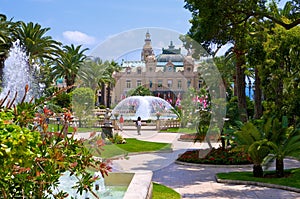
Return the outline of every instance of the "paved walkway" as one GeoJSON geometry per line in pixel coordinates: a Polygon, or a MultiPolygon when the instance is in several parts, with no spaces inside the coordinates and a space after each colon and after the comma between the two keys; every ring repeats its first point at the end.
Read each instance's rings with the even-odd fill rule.
{"type": "MultiPolygon", "coordinates": [[[[149,170],[153,171],[153,181],[163,184],[172,188],[182,195],[182,199],[212,198],[210,199],[220,198],[218,199],[246,198],[265,199],[272,198],[281,199],[300,198],[300,193],[263,187],[244,185],[232,185],[215,182],[215,173],[246,170],[252,171],[252,168],[215,168],[209,167],[189,166],[176,164],[175,161],[180,153],[182,153],[188,149],[197,148],[208,148],[205,144],[182,142],[177,141],[179,134],[177,133],[159,133],[150,127],[144,127],[142,131],[142,135],[138,136],[135,129],[131,129],[125,128],[122,134],[123,137],[135,137],[142,140],[173,143],[173,152],[130,155],[128,159],[118,159],[113,161],[113,170],[116,171],[136,172],[140,171],[149,170]]],[[[300,167],[299,162],[290,160],[285,163],[286,168],[300,167]]],[[[215,146],[219,145],[215,142],[215,146]]]]}

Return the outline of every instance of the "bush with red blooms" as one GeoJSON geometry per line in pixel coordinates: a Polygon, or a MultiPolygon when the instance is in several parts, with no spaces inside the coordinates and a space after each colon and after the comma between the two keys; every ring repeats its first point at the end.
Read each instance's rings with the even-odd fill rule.
{"type": "MultiPolygon", "coordinates": [[[[51,116],[52,112],[46,107],[42,107],[45,100],[39,99],[34,102],[25,102],[24,100],[17,104],[13,103],[5,98],[0,101],[0,163],[1,167],[0,172],[0,198],[8,199],[9,198],[65,198],[69,195],[63,190],[58,190],[59,179],[63,173],[67,172],[76,177],[79,181],[73,187],[81,194],[86,191],[90,191],[97,199],[98,197],[92,190],[93,183],[97,180],[88,170],[91,169],[101,172],[102,176],[107,175],[111,168],[107,163],[93,157],[89,149],[85,147],[84,140],[74,139],[75,131],[71,136],[64,135],[63,129],[59,132],[49,132],[48,129],[47,119],[51,116]]],[[[72,118],[69,111],[64,112],[64,124],[67,124],[72,118]]],[[[97,147],[102,148],[100,142],[97,147]]],[[[28,88],[26,86],[26,95],[28,88]]]]}
{"type": "Polygon", "coordinates": [[[186,162],[191,163],[205,164],[224,165],[235,165],[252,164],[251,158],[245,153],[241,151],[237,151],[232,149],[224,149],[220,148],[212,148],[212,150],[207,149],[191,150],[187,151],[179,156],[178,161],[186,162]]]}

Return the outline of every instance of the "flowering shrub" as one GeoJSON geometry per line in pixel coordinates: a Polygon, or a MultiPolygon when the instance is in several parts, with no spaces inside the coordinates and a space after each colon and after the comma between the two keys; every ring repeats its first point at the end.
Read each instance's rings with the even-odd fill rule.
{"type": "MultiPolygon", "coordinates": [[[[195,133],[193,134],[186,134],[180,135],[179,140],[182,141],[200,141],[202,142],[204,140],[205,136],[206,135],[202,135],[195,133]]],[[[211,139],[209,140],[213,140],[217,141],[218,139],[218,135],[212,135],[208,137],[211,139]]]]}
{"type": "MultiPolygon", "coordinates": [[[[58,190],[59,180],[60,176],[67,171],[72,175],[77,177],[80,181],[73,187],[81,194],[85,191],[89,191],[93,193],[91,188],[96,180],[88,170],[92,168],[97,171],[100,171],[103,176],[108,174],[111,168],[107,163],[94,159],[89,149],[85,147],[83,140],[73,139],[74,133],[70,136],[66,136],[62,130],[59,132],[48,132],[47,118],[52,114],[46,107],[42,108],[40,106],[44,103],[36,99],[36,102],[22,102],[12,107],[10,102],[5,106],[0,103],[0,163],[1,167],[0,174],[0,198],[65,198],[69,195],[62,190],[58,190]]],[[[70,112],[64,113],[64,124],[71,120],[70,112]]],[[[97,148],[101,148],[101,143],[97,143],[97,148]]],[[[29,88],[26,87],[26,93],[29,88]]]]}
{"type": "Polygon", "coordinates": [[[234,165],[251,164],[252,162],[249,156],[245,153],[241,151],[236,151],[231,149],[213,148],[212,150],[208,152],[202,149],[198,150],[195,150],[187,151],[181,155],[180,156],[177,160],[179,161],[191,163],[207,164],[226,165],[234,165]],[[203,156],[200,154],[204,154],[207,153],[206,155],[203,156]]]}
{"type": "Polygon", "coordinates": [[[114,137],[109,139],[112,143],[117,144],[125,144],[126,142],[126,141],[122,136],[117,133],[113,136],[114,137]]]}

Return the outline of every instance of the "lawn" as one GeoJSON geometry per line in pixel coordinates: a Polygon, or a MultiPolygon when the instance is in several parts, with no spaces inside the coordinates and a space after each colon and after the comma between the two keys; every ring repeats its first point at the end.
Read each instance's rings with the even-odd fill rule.
{"type": "MultiPolygon", "coordinates": [[[[81,132],[83,133],[88,132],[92,132],[96,131],[97,132],[101,131],[101,128],[99,127],[97,128],[77,128],[77,132],[81,132]]],[[[51,132],[58,131],[58,125],[56,124],[49,124],[48,129],[51,132]]],[[[74,132],[74,128],[72,127],[68,127],[68,132],[70,133],[74,132]]],[[[60,124],[59,126],[59,130],[63,129],[61,128],[64,126],[60,124]]]]}
{"type": "MultiPolygon", "coordinates": [[[[171,150],[171,144],[168,143],[164,143],[150,142],[138,140],[134,138],[127,138],[126,140],[127,144],[108,144],[104,145],[100,155],[99,155],[99,151],[94,150],[93,152],[95,156],[101,156],[103,158],[111,158],[116,156],[125,155],[129,153],[146,152],[162,151],[171,150]]],[[[91,148],[92,148],[92,145],[87,145],[91,148]]]]}
{"type": "Polygon", "coordinates": [[[168,187],[157,183],[153,183],[153,194],[152,198],[155,199],[180,199],[181,197],[179,193],[178,193],[174,190],[168,187]]]}
{"type": "Polygon", "coordinates": [[[285,170],[287,176],[282,178],[270,177],[271,175],[272,177],[275,172],[276,171],[269,171],[265,172],[265,177],[261,178],[253,177],[253,173],[251,172],[237,172],[221,173],[216,174],[219,179],[228,180],[230,180],[251,181],[265,183],[273,184],[291,187],[298,188],[300,189],[300,168],[296,168],[298,169],[293,169],[285,170]]]}
{"type": "Polygon", "coordinates": [[[164,129],[160,130],[160,132],[164,132],[175,133],[184,133],[189,134],[196,133],[196,129],[195,128],[191,129],[189,128],[185,128],[171,127],[172,128],[164,129]]]}

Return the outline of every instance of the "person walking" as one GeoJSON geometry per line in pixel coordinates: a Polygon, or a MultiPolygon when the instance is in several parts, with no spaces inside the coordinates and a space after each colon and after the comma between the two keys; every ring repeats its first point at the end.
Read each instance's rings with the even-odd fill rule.
{"type": "Polygon", "coordinates": [[[141,117],[138,117],[136,123],[137,131],[138,135],[141,135],[140,131],[141,129],[142,122],[141,121],[141,117]]]}
{"type": "Polygon", "coordinates": [[[122,114],[119,119],[119,123],[120,131],[123,132],[123,129],[124,119],[122,114]]]}

